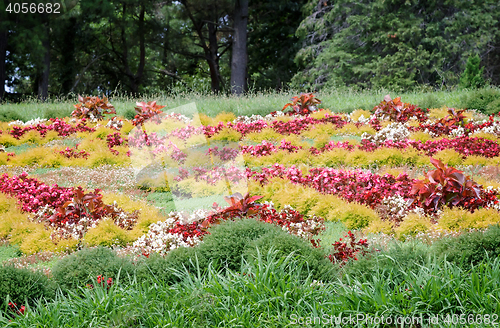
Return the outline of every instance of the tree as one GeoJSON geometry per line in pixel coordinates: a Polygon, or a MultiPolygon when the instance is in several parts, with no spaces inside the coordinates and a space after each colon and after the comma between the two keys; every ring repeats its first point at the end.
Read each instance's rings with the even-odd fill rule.
{"type": "Polygon", "coordinates": [[[460,79],[460,86],[466,88],[471,88],[475,89],[480,88],[484,86],[485,82],[482,76],[484,67],[480,67],[480,59],[478,55],[469,57],[466,64],[466,68],[462,75],[460,79]]]}
{"type": "Polygon", "coordinates": [[[232,46],[231,75],[231,93],[233,94],[240,95],[246,91],[247,69],[247,33],[248,11],[248,0],[236,0],[233,19],[234,23],[233,24],[234,28],[232,46]]]}
{"type": "Polygon", "coordinates": [[[84,49],[86,59],[79,77],[87,73],[88,67],[92,66],[95,73],[106,78],[97,88],[107,90],[117,87],[120,82],[125,86],[126,90],[136,95],[140,92],[146,77],[146,70],[153,70],[152,63],[148,62],[148,58],[154,58],[159,54],[147,46],[148,42],[155,36],[154,31],[155,9],[153,1],[145,0],[97,0],[81,2],[81,9],[86,15],[83,21],[83,37],[90,43],[88,48],[84,49]]]}
{"type": "Polygon", "coordinates": [[[296,30],[303,18],[302,8],[307,2],[307,0],[277,0],[275,1],[253,1],[250,5],[249,9],[248,38],[248,77],[251,85],[257,89],[274,89],[278,90],[289,83],[294,74],[297,72],[298,68],[294,61],[294,57],[300,49],[301,44],[299,39],[295,34],[296,30]]]}
{"type": "Polygon", "coordinates": [[[37,82],[37,92],[39,100],[45,100],[48,98],[49,86],[50,62],[50,38],[49,25],[47,21],[43,28],[44,32],[41,40],[43,51],[43,57],[40,65],[38,65],[36,78],[37,82]]]}
{"type": "MultiPolygon", "coordinates": [[[[0,45],[0,57],[2,64],[0,64],[0,75],[4,74],[2,81],[2,91],[6,80],[9,87],[13,88],[15,92],[22,94],[35,94],[41,99],[46,99],[49,94],[51,60],[52,46],[52,33],[59,28],[59,19],[76,5],[75,0],[59,1],[58,13],[52,12],[34,12],[29,8],[26,13],[15,13],[15,5],[19,1],[10,1],[4,2],[0,9],[2,13],[0,28],[3,32],[3,36],[5,49],[0,45]]],[[[45,9],[48,2],[39,0],[28,4],[32,8],[43,5],[45,9]]]]}
{"type": "Polygon", "coordinates": [[[302,70],[293,77],[294,85],[314,89],[325,87],[355,86],[365,88],[375,88],[410,89],[419,84],[428,84],[438,87],[457,84],[459,75],[463,69],[466,60],[471,53],[479,52],[482,57],[487,50],[487,45],[499,41],[498,22],[500,15],[500,8],[498,2],[493,0],[463,1],[428,0],[424,1],[376,0],[355,1],[351,0],[341,0],[333,2],[312,0],[308,5],[309,16],[303,20],[297,32],[304,42],[304,46],[297,54],[296,61],[302,70]]]}
{"type": "Polygon", "coordinates": [[[165,8],[168,11],[175,11],[175,15],[179,20],[183,21],[175,32],[178,36],[174,44],[168,45],[168,50],[185,57],[200,60],[204,60],[208,66],[212,92],[219,93],[222,89],[223,81],[220,68],[220,61],[222,57],[230,48],[232,42],[230,36],[232,29],[229,23],[233,7],[232,1],[228,0],[182,0],[179,2],[173,2],[165,8]]]}
{"type": "Polygon", "coordinates": [[[6,57],[7,45],[7,41],[8,31],[6,30],[0,30],[0,101],[4,100],[3,99],[5,89],[6,71],[5,63],[6,57]]]}

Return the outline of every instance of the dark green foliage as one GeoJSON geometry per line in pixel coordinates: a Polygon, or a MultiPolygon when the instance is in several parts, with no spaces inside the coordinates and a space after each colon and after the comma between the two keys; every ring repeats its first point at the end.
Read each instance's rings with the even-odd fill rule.
{"type": "Polygon", "coordinates": [[[183,247],[170,251],[164,258],[156,253],[150,254],[149,258],[143,260],[137,265],[136,275],[138,282],[147,281],[158,281],[167,284],[178,282],[181,278],[175,272],[183,272],[187,270],[190,272],[195,272],[199,268],[202,272],[208,268],[208,263],[199,252],[197,247],[188,248],[183,247]]]}
{"type": "Polygon", "coordinates": [[[14,110],[0,110],[0,121],[5,122],[9,122],[18,120],[25,121],[25,119],[21,114],[14,110]]]}
{"type": "Polygon", "coordinates": [[[469,88],[476,89],[480,88],[484,86],[485,82],[483,78],[483,73],[484,67],[480,67],[480,59],[478,54],[474,56],[469,56],[467,61],[465,70],[461,76],[460,81],[460,86],[464,88],[469,88]]]}
{"type": "Polygon", "coordinates": [[[60,118],[69,117],[71,114],[72,110],[71,108],[66,110],[60,109],[49,109],[44,112],[44,117],[45,119],[56,118],[60,118]]]}
{"type": "MultiPolygon", "coordinates": [[[[294,57],[301,45],[297,36],[295,36],[295,32],[303,18],[302,7],[308,2],[305,0],[279,0],[277,1],[250,1],[248,35],[248,57],[249,55],[248,70],[249,86],[257,90],[270,89],[280,89],[287,85],[297,70],[297,66],[294,62],[294,57]]],[[[269,112],[276,110],[272,109],[269,112]]]]}
{"type": "Polygon", "coordinates": [[[207,260],[212,261],[215,266],[219,266],[226,267],[232,270],[238,271],[241,267],[243,252],[249,245],[253,241],[268,233],[275,231],[280,228],[271,224],[262,222],[252,219],[243,219],[234,221],[226,221],[210,229],[211,234],[205,236],[202,243],[199,247],[200,252],[207,260]]]}
{"type": "Polygon", "coordinates": [[[127,275],[133,276],[134,270],[134,266],[129,260],[118,257],[114,251],[108,248],[102,247],[84,249],[65,257],[56,263],[52,269],[52,273],[54,280],[63,290],[68,289],[76,289],[79,287],[84,287],[88,284],[91,284],[99,274],[107,278],[111,277],[115,281],[120,273],[120,280],[127,279],[127,275]]]}
{"type": "Polygon", "coordinates": [[[489,109],[488,106],[499,99],[500,99],[500,90],[493,88],[486,88],[475,91],[472,95],[464,96],[462,100],[463,107],[469,109],[476,109],[483,113],[487,115],[493,114],[496,112],[490,112],[490,110],[494,111],[497,107],[493,104],[489,109]]]}
{"type": "Polygon", "coordinates": [[[474,265],[486,260],[488,256],[491,259],[500,256],[500,225],[490,226],[485,232],[477,231],[464,233],[457,237],[451,237],[440,240],[434,244],[436,254],[439,254],[448,261],[467,268],[472,264],[474,265]]]}
{"type": "MultiPolygon", "coordinates": [[[[467,1],[388,1],[384,0],[360,1],[350,0],[328,1],[310,0],[306,9],[308,17],[303,20],[296,33],[304,42],[295,59],[301,70],[292,78],[292,85],[301,89],[338,88],[347,87],[370,88],[383,88],[396,91],[414,88],[421,84],[429,84],[437,89],[459,84],[459,75],[464,71],[469,53],[478,52],[483,59],[491,49],[491,45],[499,42],[499,36],[496,25],[500,18],[500,9],[498,1],[493,0],[467,1]]],[[[495,60],[485,60],[486,77],[491,78],[498,65],[495,60]]]]}
{"type": "Polygon", "coordinates": [[[301,272],[303,280],[311,272],[313,279],[326,281],[334,276],[332,263],[328,260],[320,249],[313,248],[309,242],[294,235],[292,235],[280,229],[270,232],[251,242],[244,251],[244,257],[248,260],[256,259],[258,252],[265,257],[272,247],[277,252],[276,257],[285,257],[292,253],[300,260],[304,262],[304,267],[310,269],[301,272]]]}
{"type": "Polygon", "coordinates": [[[35,301],[41,298],[52,299],[55,295],[55,290],[54,286],[42,272],[34,272],[28,269],[21,269],[8,265],[0,267],[0,306],[3,308],[6,304],[3,302],[12,302],[17,303],[18,307],[22,305],[26,305],[26,299],[31,306],[35,301]]]}

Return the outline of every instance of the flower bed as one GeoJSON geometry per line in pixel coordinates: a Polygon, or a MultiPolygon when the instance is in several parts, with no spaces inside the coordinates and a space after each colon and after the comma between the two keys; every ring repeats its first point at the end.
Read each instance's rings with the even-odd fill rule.
{"type": "MultiPolygon", "coordinates": [[[[106,120],[103,114],[111,114],[115,111],[106,99],[87,97],[76,108],[73,119],[35,120],[27,123],[13,122],[0,132],[0,162],[6,170],[34,164],[47,168],[74,167],[98,168],[109,165],[125,168],[131,167],[136,175],[135,180],[123,179],[123,189],[137,197],[163,193],[172,197],[172,204],[180,207],[163,218],[151,204],[125,208],[131,198],[120,204],[105,202],[106,190],[88,188],[82,176],[82,183],[68,186],[49,185],[28,174],[1,175],[0,192],[16,199],[20,210],[30,214],[30,223],[43,226],[47,232],[35,242],[41,245],[48,242],[57,243],[65,239],[73,239],[81,243],[107,243],[96,237],[98,230],[121,245],[133,247],[135,252],[148,254],[157,251],[164,254],[175,247],[197,245],[208,232],[208,227],[222,220],[246,217],[273,223],[294,234],[312,241],[321,229],[322,216],[328,220],[345,218],[347,224],[373,232],[381,231],[398,234],[397,230],[416,222],[408,232],[416,234],[439,224],[443,210],[488,211],[498,212],[498,183],[491,180],[481,186],[462,173],[473,165],[488,167],[498,166],[500,158],[500,126],[495,117],[475,118],[466,112],[448,109],[448,117],[432,120],[433,112],[387,97],[370,113],[362,111],[339,115],[316,107],[319,103],[315,97],[296,98],[287,113],[274,112],[266,116],[239,117],[218,121],[202,115],[189,118],[180,114],[163,114],[156,102],[138,103],[136,118],[131,121],[115,117],[106,120]],[[268,200],[277,199],[273,192],[278,183],[277,178],[308,191],[315,202],[308,205],[297,199],[295,204],[280,203],[278,207],[256,203],[259,212],[237,211],[227,215],[227,209],[218,205],[199,207],[211,198],[256,192],[268,200]],[[410,178],[409,171],[394,175],[373,173],[373,166],[406,167],[426,172],[424,179],[410,178]],[[329,197],[338,197],[329,209],[322,203],[329,197]],[[449,173],[436,176],[436,170],[449,173]],[[145,213],[156,213],[148,220],[145,213]]],[[[469,224],[468,228],[481,227],[483,223],[469,224]]],[[[117,180],[112,191],[121,188],[117,180]]],[[[495,223],[499,216],[495,214],[491,222],[495,223]]]]}

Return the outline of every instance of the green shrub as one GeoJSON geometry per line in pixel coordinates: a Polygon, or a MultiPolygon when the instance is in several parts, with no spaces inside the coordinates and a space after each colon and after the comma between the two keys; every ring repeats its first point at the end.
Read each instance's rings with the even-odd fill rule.
{"type": "Polygon", "coordinates": [[[304,267],[308,268],[310,272],[304,270],[302,278],[305,279],[309,273],[312,275],[313,279],[320,280],[327,280],[331,277],[334,277],[332,273],[334,269],[331,262],[327,259],[321,250],[312,247],[311,243],[294,235],[292,235],[280,229],[267,233],[259,238],[249,243],[244,252],[244,256],[248,262],[258,258],[257,251],[262,255],[267,254],[272,249],[277,251],[276,257],[285,257],[293,252],[297,259],[304,262],[304,267]]]}
{"type": "Polygon", "coordinates": [[[114,251],[108,248],[101,247],[95,248],[88,248],[81,250],[66,257],[55,263],[52,270],[52,274],[55,282],[64,290],[73,289],[86,286],[86,284],[91,284],[99,274],[116,280],[119,272],[121,278],[125,278],[129,275],[133,275],[134,271],[133,265],[129,260],[118,257],[114,251]]]}
{"type": "Polygon", "coordinates": [[[500,97],[495,100],[491,102],[487,105],[485,113],[488,113],[488,115],[500,113],[500,97]]]}
{"type": "Polygon", "coordinates": [[[9,122],[18,120],[25,121],[26,121],[24,117],[19,113],[16,111],[9,109],[8,110],[4,110],[0,111],[0,121],[3,122],[9,122]]]}
{"type": "Polygon", "coordinates": [[[252,219],[243,219],[234,221],[226,221],[210,229],[210,235],[206,235],[199,247],[200,254],[208,261],[212,261],[215,266],[227,267],[232,270],[237,271],[241,268],[242,257],[244,251],[252,241],[256,240],[262,236],[273,231],[280,230],[277,226],[252,219]]]}
{"type": "Polygon", "coordinates": [[[435,252],[440,255],[448,261],[467,268],[471,265],[475,265],[483,261],[488,258],[494,258],[500,256],[500,225],[493,225],[484,231],[465,232],[457,237],[452,237],[444,238],[434,243],[435,252]]]}
{"type": "Polygon", "coordinates": [[[26,305],[26,299],[31,306],[35,301],[41,298],[50,299],[54,298],[55,294],[55,290],[54,286],[42,272],[34,272],[28,269],[24,269],[16,268],[10,265],[0,266],[0,306],[5,306],[4,302],[12,302],[17,303],[18,307],[22,305],[26,305]]]}
{"type": "Polygon", "coordinates": [[[482,76],[484,67],[480,67],[480,58],[477,54],[474,56],[469,56],[466,65],[466,69],[462,74],[460,78],[460,86],[464,88],[471,88],[475,89],[483,87],[485,84],[484,78],[482,76]]]}
{"type": "MultiPolygon", "coordinates": [[[[476,90],[473,94],[466,97],[462,99],[463,107],[470,109],[476,109],[484,114],[489,115],[494,113],[488,112],[488,106],[495,101],[500,98],[500,90],[492,88],[485,88],[487,89],[476,90]]],[[[494,110],[494,107],[490,107],[490,109],[494,110]]]]}

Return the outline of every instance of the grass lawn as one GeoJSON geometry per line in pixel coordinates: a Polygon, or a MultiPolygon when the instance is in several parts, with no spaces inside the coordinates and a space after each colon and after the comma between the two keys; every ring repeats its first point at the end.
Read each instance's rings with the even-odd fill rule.
{"type": "MultiPolygon", "coordinates": [[[[117,96],[110,96],[110,101],[115,107],[118,115],[124,115],[134,109],[136,101],[151,101],[155,100],[162,105],[166,105],[165,111],[180,106],[194,102],[199,112],[214,117],[221,112],[231,112],[238,116],[255,114],[264,115],[281,108],[294,96],[298,94],[293,92],[281,93],[270,92],[268,93],[259,93],[243,97],[190,94],[182,94],[166,97],[161,95],[148,97],[144,99],[133,99],[117,96]]],[[[324,91],[316,93],[317,98],[323,101],[321,107],[328,108],[335,112],[350,112],[356,109],[361,108],[369,110],[379,103],[388,92],[393,96],[401,96],[403,101],[418,105],[427,108],[439,107],[445,105],[456,108],[460,108],[464,97],[472,93],[464,90],[456,91],[420,92],[398,93],[383,90],[362,92],[346,91],[339,92],[333,91],[324,91]]],[[[57,100],[45,102],[29,101],[16,104],[5,103],[0,106],[0,113],[4,111],[15,111],[27,121],[38,117],[57,116],[69,116],[73,109],[73,105],[78,102],[76,97],[70,100],[57,100]]]]}

